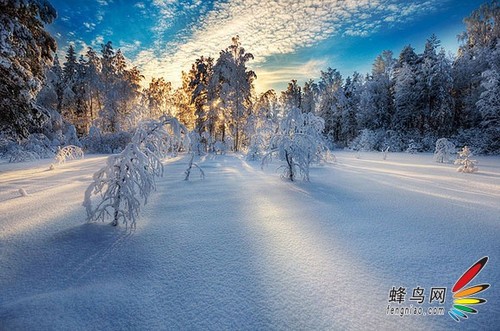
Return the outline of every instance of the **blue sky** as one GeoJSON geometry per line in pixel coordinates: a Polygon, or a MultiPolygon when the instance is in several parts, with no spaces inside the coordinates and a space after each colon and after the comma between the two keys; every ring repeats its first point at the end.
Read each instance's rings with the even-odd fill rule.
{"type": "Polygon", "coordinates": [[[298,79],[300,83],[309,78],[318,78],[320,71],[329,67],[336,68],[346,77],[356,71],[363,73],[369,72],[376,56],[386,49],[392,50],[396,57],[404,45],[411,44],[418,52],[422,51],[426,38],[435,33],[447,51],[455,52],[457,48],[457,35],[465,30],[462,20],[484,1],[469,0],[413,1],[373,0],[235,0],[216,1],[187,0],[50,0],[58,12],[58,19],[47,29],[56,37],[60,50],[64,51],[70,42],[74,43],[78,52],[90,45],[99,51],[101,43],[111,40],[115,48],[121,48],[131,63],[139,67],[148,80],[152,77],[164,77],[175,85],[179,83],[182,70],[188,70],[192,62],[201,55],[217,57],[219,51],[229,45],[232,36],[238,34],[245,49],[256,57],[249,65],[257,74],[256,89],[261,92],[269,88],[282,90],[291,79],[298,79]]]}

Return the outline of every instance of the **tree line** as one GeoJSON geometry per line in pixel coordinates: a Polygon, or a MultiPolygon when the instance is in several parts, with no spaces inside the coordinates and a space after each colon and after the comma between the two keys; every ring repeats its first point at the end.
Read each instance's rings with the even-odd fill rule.
{"type": "MultiPolygon", "coordinates": [[[[64,122],[73,125],[79,137],[87,136],[97,129],[103,135],[131,131],[144,119],[156,119],[164,115],[177,117],[182,124],[196,133],[207,149],[214,149],[217,142],[234,151],[254,150],[260,133],[277,130],[277,123],[292,109],[322,117],[324,121],[323,135],[330,147],[403,151],[411,145],[419,151],[431,150],[438,138],[446,137],[455,140],[457,145],[469,145],[480,153],[500,153],[500,53],[499,2],[495,0],[484,4],[464,20],[466,31],[459,36],[460,46],[455,57],[448,55],[434,34],[427,40],[422,53],[418,54],[409,44],[395,57],[392,51],[384,51],[374,61],[371,72],[365,75],[356,73],[344,79],[338,70],[330,68],[324,70],[317,81],[311,79],[301,86],[293,79],[284,92],[270,90],[257,95],[253,84],[258,75],[247,67],[254,56],[244,49],[238,36],[232,38],[230,45],[220,52],[217,59],[202,56],[195,60],[188,72],[182,72],[182,85],[175,89],[163,78],[153,78],[145,88],[140,85],[144,78],[138,68],[129,66],[121,50],[115,50],[111,42],[102,45],[98,52],[89,46],[84,56],[77,56],[74,47],[69,45],[63,63],[55,55],[55,44],[49,33],[37,34],[43,24],[52,22],[56,12],[44,1],[20,0],[21,6],[14,8],[2,8],[2,19],[27,28],[32,34],[18,35],[22,43],[2,44],[0,67],[2,78],[0,127],[4,133],[22,139],[31,133],[48,131],[46,123],[60,116],[64,122]]],[[[56,130],[58,125],[51,125],[50,130],[56,130]]]]}

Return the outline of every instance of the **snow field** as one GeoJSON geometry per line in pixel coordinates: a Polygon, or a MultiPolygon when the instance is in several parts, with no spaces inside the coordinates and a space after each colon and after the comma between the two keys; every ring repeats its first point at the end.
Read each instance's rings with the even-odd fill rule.
{"type": "MultiPolygon", "coordinates": [[[[199,180],[195,173],[189,182],[182,181],[188,157],[182,156],[165,162],[165,175],[157,182],[157,190],[143,209],[135,231],[102,223],[86,224],[82,199],[93,173],[105,163],[105,157],[93,157],[69,162],[50,171],[44,161],[19,165],[0,164],[0,289],[0,329],[12,330],[163,329],[316,329],[385,329],[496,329],[500,323],[498,298],[500,237],[500,159],[496,157],[479,158],[479,172],[474,174],[457,173],[454,165],[433,163],[431,154],[414,155],[390,153],[384,162],[381,153],[361,153],[358,159],[350,152],[337,152],[337,164],[311,167],[311,182],[288,182],[280,179],[275,162],[262,171],[258,162],[248,162],[236,155],[208,156],[196,162],[205,170],[206,180],[199,180]],[[450,291],[455,281],[471,264],[486,254],[491,260],[474,282],[487,282],[493,286],[482,295],[490,301],[479,307],[479,313],[458,324],[446,316],[405,317],[387,316],[388,294],[392,286],[420,287],[445,286],[450,291]],[[23,186],[30,195],[22,198],[17,190],[23,186]]],[[[449,309],[452,298],[448,292],[445,310],[449,309]]]]}

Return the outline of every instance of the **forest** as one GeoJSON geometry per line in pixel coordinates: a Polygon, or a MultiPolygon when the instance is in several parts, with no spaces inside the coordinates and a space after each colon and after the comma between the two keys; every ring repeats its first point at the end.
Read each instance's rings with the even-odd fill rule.
{"type": "Polygon", "coordinates": [[[46,0],[2,0],[0,19],[2,26],[0,38],[0,155],[15,160],[50,157],[58,147],[69,145],[81,146],[87,153],[118,153],[131,141],[134,131],[142,121],[163,116],[175,117],[190,131],[205,152],[219,150],[249,153],[259,158],[268,149],[272,135],[277,132],[279,122],[295,109],[322,118],[324,122],[321,140],[331,149],[410,151],[433,151],[438,138],[448,138],[460,147],[467,145],[477,154],[500,154],[500,6],[498,0],[483,4],[464,19],[465,31],[459,36],[460,46],[454,56],[442,47],[436,35],[429,36],[420,55],[410,44],[397,54],[387,49],[374,59],[371,72],[343,77],[337,69],[325,68],[318,79],[306,81],[302,86],[295,80],[290,81],[285,91],[269,90],[258,95],[253,87],[259,73],[251,70],[253,55],[238,36],[234,36],[216,58],[200,55],[189,71],[182,73],[182,86],[175,87],[161,76],[146,82],[139,69],[130,65],[123,52],[108,41],[97,50],[89,47],[84,55],[77,55],[71,44],[62,60],[56,56],[56,40],[43,28],[57,17],[56,9],[46,0]]]}

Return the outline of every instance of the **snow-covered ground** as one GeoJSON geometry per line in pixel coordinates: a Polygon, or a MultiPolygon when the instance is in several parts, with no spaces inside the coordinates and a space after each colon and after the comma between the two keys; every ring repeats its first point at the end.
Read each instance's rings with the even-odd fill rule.
{"type": "Polygon", "coordinates": [[[277,164],[272,164],[262,171],[259,164],[234,155],[208,156],[198,162],[207,175],[205,180],[199,180],[194,172],[189,182],[182,181],[187,158],[183,156],[165,161],[165,173],[150,201],[143,209],[135,231],[106,224],[86,224],[82,199],[93,173],[105,163],[105,157],[95,156],[61,165],[49,171],[50,160],[21,164],[0,164],[0,330],[131,330],[194,329],[204,330],[245,329],[355,330],[426,329],[499,329],[500,320],[500,157],[479,157],[479,172],[474,174],[457,173],[455,165],[434,163],[431,155],[390,154],[385,162],[380,153],[361,153],[358,159],[353,153],[338,152],[336,163],[312,168],[310,183],[283,181],[276,172],[277,164]],[[489,301],[478,308],[479,313],[458,324],[446,314],[452,303],[451,287],[469,266],[486,254],[490,261],[472,284],[491,283],[491,288],[480,294],[489,301]],[[392,286],[407,288],[406,300],[400,306],[428,307],[430,287],[447,287],[446,303],[429,305],[444,308],[445,316],[388,316],[386,308],[399,305],[388,301],[392,286]],[[425,303],[421,306],[409,298],[417,285],[425,289],[425,303]],[[29,196],[20,196],[21,187],[29,196]]]}

